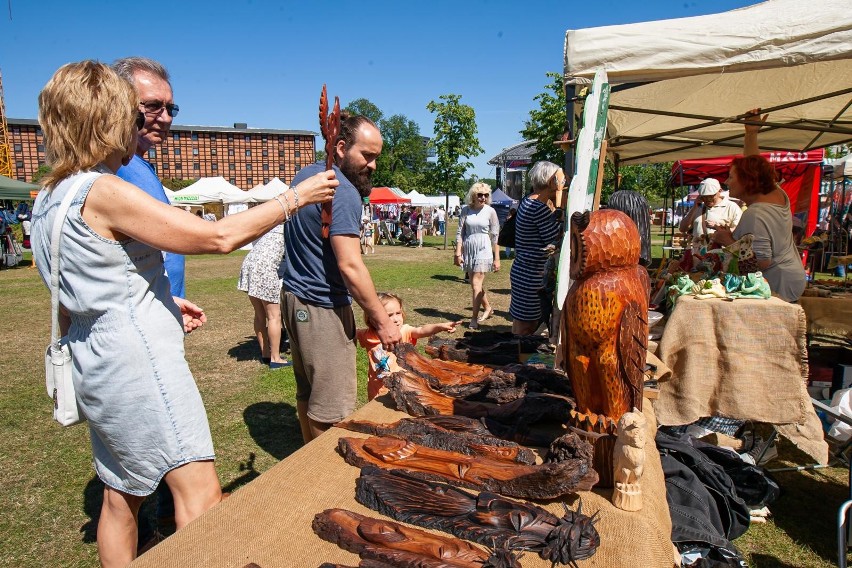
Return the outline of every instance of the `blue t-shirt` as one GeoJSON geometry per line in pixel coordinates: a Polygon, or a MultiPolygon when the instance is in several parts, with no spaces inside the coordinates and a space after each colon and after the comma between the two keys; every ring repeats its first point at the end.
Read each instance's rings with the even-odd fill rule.
{"type": "MultiPolygon", "coordinates": [[[[327,308],[342,306],[351,304],[351,298],[340,271],[329,239],[323,239],[321,235],[321,206],[317,204],[301,208],[285,225],[286,255],[279,271],[285,289],[293,294],[303,302],[327,308]]],[[[335,165],[334,170],[339,182],[332,204],[332,222],[329,236],[348,235],[358,238],[360,234],[360,223],[362,207],[362,200],[357,190],[335,165]]],[[[324,164],[318,163],[303,168],[292,181],[291,187],[324,170],[324,164]]]]}
{"type": "MultiPolygon", "coordinates": [[[[120,168],[116,174],[120,178],[138,187],[154,198],[166,204],[170,204],[162,185],[153,168],[149,163],[135,154],[129,164],[120,168]]],[[[165,268],[170,283],[171,295],[185,299],[186,295],[184,275],[185,269],[185,260],[183,255],[167,252],[163,252],[165,268]]]]}

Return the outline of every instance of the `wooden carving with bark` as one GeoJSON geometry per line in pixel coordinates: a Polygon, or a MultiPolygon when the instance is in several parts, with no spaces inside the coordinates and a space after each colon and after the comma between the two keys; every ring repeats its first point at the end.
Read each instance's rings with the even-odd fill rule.
{"type": "Polygon", "coordinates": [[[481,568],[486,565],[496,568],[521,568],[513,554],[507,558],[508,563],[494,564],[499,557],[456,538],[438,535],[391,521],[367,517],[353,512],[341,509],[329,509],[315,516],[312,526],[315,533],[322,538],[358,555],[365,560],[377,561],[396,568],[481,568]]]}
{"type": "MultiPolygon", "coordinates": [[[[591,451],[578,453],[579,457],[559,462],[539,465],[523,465],[499,456],[472,456],[430,448],[396,438],[374,437],[363,439],[342,437],[338,441],[338,449],[348,464],[359,467],[372,466],[391,470],[400,469],[417,478],[449,482],[474,489],[493,491],[510,496],[534,499],[551,499],[583,490],[590,490],[599,479],[590,461],[591,451]]],[[[588,444],[577,437],[576,444],[588,444]]]]}
{"type": "Polygon", "coordinates": [[[549,347],[547,338],[532,336],[517,337],[510,332],[498,332],[490,330],[475,332],[466,332],[462,338],[447,338],[435,336],[430,339],[426,348],[426,353],[433,357],[440,359],[495,366],[517,363],[519,353],[529,354],[539,352],[553,353],[549,347]]]}
{"type": "Polygon", "coordinates": [[[594,526],[596,520],[581,513],[581,504],[575,512],[565,507],[565,514],[561,519],[541,508],[528,503],[518,502],[486,491],[476,495],[439,483],[422,481],[400,472],[389,472],[365,467],[356,483],[356,501],[394,519],[427,528],[441,530],[471,541],[487,545],[507,546],[512,549],[533,551],[547,561],[575,566],[578,560],[590,558],[600,544],[600,537],[594,526]]]}
{"type": "Polygon", "coordinates": [[[575,281],[568,294],[563,312],[563,329],[567,331],[563,352],[577,406],[575,425],[589,431],[611,434],[615,432],[615,424],[624,413],[634,408],[641,409],[648,334],[649,277],[645,268],[639,265],[640,238],[635,223],[624,213],[614,210],[600,210],[595,212],[575,213],[571,219],[571,276],[575,281]]]}
{"type": "MultiPolygon", "coordinates": [[[[333,169],[336,142],[340,131],[340,109],[339,98],[335,96],[335,103],[332,112],[328,115],[328,101],[326,85],[323,84],[319,105],[319,116],[320,130],[325,142],[326,162],[326,170],[333,169]]],[[[330,227],[332,220],[332,200],[322,204],[321,211],[321,233],[323,238],[329,238],[330,227]]]]}
{"type": "Polygon", "coordinates": [[[488,433],[483,434],[484,426],[476,420],[468,418],[462,418],[481,428],[471,426],[465,431],[451,431],[422,418],[405,418],[391,424],[379,424],[370,422],[352,421],[338,423],[336,427],[382,437],[391,437],[405,440],[431,448],[476,456],[498,456],[525,465],[535,464],[536,458],[534,452],[513,442],[504,440],[488,433]]]}

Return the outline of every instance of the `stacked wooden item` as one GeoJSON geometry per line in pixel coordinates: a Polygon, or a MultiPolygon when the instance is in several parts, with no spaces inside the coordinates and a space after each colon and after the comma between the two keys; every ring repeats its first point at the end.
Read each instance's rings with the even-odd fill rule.
{"type": "Polygon", "coordinates": [[[527,501],[561,499],[595,487],[613,487],[613,504],[625,510],[639,510],[642,500],[639,482],[643,468],[645,427],[641,407],[647,339],[648,277],[639,263],[639,236],[634,223],[620,211],[606,210],[572,216],[571,277],[575,280],[563,311],[563,343],[559,353],[568,374],[541,366],[512,363],[495,367],[458,360],[481,357],[489,347],[471,342],[462,347],[432,344],[428,351],[439,358],[424,357],[410,344],[394,349],[400,371],[383,375],[383,380],[396,407],[412,416],[389,424],[350,421],[337,426],[371,436],[367,438],[340,437],[337,448],[348,464],[362,469],[356,488],[356,501],[395,521],[370,517],[337,508],[317,513],[312,527],[318,536],[360,556],[360,567],[517,567],[522,553],[534,553],[554,564],[572,565],[593,555],[600,543],[594,517],[584,516],[579,499],[575,510],[566,506],[561,518],[527,501]],[[402,523],[447,533],[438,535],[402,523]]]}

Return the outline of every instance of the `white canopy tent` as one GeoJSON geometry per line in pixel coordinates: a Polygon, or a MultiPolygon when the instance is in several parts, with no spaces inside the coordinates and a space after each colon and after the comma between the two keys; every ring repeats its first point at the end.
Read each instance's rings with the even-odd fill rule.
{"type": "Polygon", "coordinates": [[[229,183],[223,176],[202,178],[189,186],[174,193],[171,197],[172,204],[198,205],[215,202],[226,204],[237,203],[247,203],[250,199],[248,193],[229,183]]]}
{"type": "Polygon", "coordinates": [[[248,191],[249,202],[255,203],[267,201],[273,199],[282,192],[288,189],[289,186],[277,177],[275,177],[264,185],[258,185],[248,191]]]}
{"type": "Polygon", "coordinates": [[[742,147],[744,114],[751,108],[760,108],[771,115],[759,137],[762,151],[814,149],[852,141],[852,11],[848,0],[825,0],[815,4],[798,0],[773,0],[721,14],[566,31],[564,54],[565,84],[578,90],[590,82],[597,68],[605,68],[612,86],[607,126],[608,154],[621,164],[650,163],[692,158],[724,156],[738,152],[742,147]]]}

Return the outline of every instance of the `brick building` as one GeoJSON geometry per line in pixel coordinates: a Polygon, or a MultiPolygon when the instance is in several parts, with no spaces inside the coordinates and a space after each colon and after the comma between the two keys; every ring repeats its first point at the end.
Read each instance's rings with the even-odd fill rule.
{"type": "MultiPolygon", "coordinates": [[[[248,189],[277,177],[289,184],[299,169],[315,161],[315,131],[248,128],[245,123],[236,123],[233,128],[227,127],[172,125],[169,137],[159,146],[150,149],[145,157],[155,168],[160,178],[192,179],[221,176],[241,189],[248,189]]],[[[43,134],[37,120],[7,118],[10,138],[13,177],[22,181],[30,181],[40,165],[45,163],[43,134]]]]}

